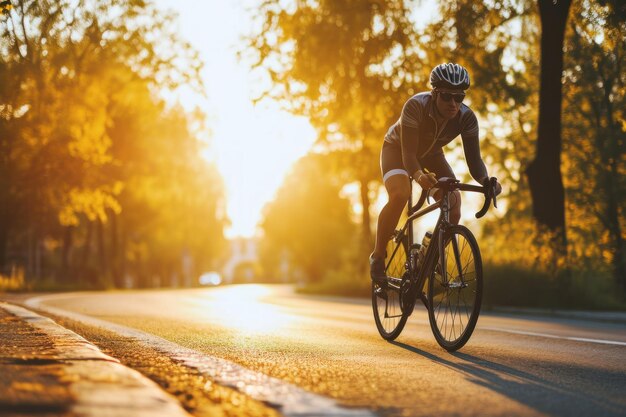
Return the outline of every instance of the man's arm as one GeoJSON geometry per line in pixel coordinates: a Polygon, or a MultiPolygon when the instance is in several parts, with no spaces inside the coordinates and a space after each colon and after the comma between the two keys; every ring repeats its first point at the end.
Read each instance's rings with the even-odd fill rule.
{"type": "Polygon", "coordinates": [[[481,156],[479,141],[479,130],[477,118],[471,110],[469,112],[463,115],[462,126],[462,139],[465,157],[472,177],[478,182],[482,184],[484,179],[488,177],[487,170],[481,156]]]}
{"type": "Polygon", "coordinates": [[[400,133],[402,155],[403,163],[409,174],[416,180],[422,172],[422,167],[418,160],[417,156],[419,136],[419,125],[422,119],[422,111],[417,102],[413,100],[409,100],[404,106],[402,112],[400,120],[401,134],[400,133]]]}
{"type": "Polygon", "coordinates": [[[464,137],[462,137],[465,156],[471,175],[476,181],[482,184],[484,180],[488,175],[486,167],[481,156],[478,136],[464,137]]]}
{"type": "Polygon", "coordinates": [[[419,175],[418,172],[422,170],[421,164],[419,162],[417,157],[418,129],[401,125],[401,137],[402,157],[403,163],[409,174],[416,179],[415,175],[419,175]]]}

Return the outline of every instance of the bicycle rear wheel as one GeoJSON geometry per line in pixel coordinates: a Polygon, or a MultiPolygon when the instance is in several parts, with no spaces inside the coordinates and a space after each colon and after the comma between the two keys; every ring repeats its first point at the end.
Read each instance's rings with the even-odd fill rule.
{"type": "Polygon", "coordinates": [[[407,271],[406,267],[407,259],[407,240],[405,235],[398,243],[391,239],[387,245],[387,252],[390,256],[386,266],[386,272],[388,279],[388,284],[386,289],[382,289],[376,283],[372,282],[372,304],[375,322],[378,330],[382,338],[386,340],[393,340],[399,336],[405,326],[408,316],[402,309],[402,301],[400,288],[402,281],[408,278],[406,277],[407,271]]]}
{"type": "Polygon", "coordinates": [[[449,351],[455,351],[464,346],[469,339],[475,327],[480,311],[482,296],[482,263],[478,245],[472,233],[465,226],[452,226],[445,232],[443,250],[445,267],[445,278],[441,272],[442,267],[437,253],[437,259],[429,280],[428,290],[429,312],[429,319],[432,331],[439,345],[449,351]]]}

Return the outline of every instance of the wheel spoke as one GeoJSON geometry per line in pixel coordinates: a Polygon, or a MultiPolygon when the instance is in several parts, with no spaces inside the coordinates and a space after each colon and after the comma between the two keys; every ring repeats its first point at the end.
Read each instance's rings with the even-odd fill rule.
{"type": "MultiPolygon", "coordinates": [[[[403,313],[400,303],[400,290],[390,286],[384,291],[380,291],[378,285],[373,285],[372,302],[376,325],[381,336],[386,339],[394,339],[401,331],[406,321],[406,317],[403,313]]],[[[402,280],[406,273],[406,267],[407,261],[405,240],[396,242],[390,239],[387,246],[387,253],[392,255],[387,259],[385,272],[388,277],[402,280]]]]}
{"type": "Polygon", "coordinates": [[[474,328],[479,310],[480,300],[479,296],[481,277],[478,269],[479,259],[476,255],[477,251],[476,243],[468,238],[468,230],[460,226],[451,226],[452,234],[445,237],[445,244],[441,254],[444,258],[446,272],[439,275],[433,272],[429,289],[431,325],[438,341],[445,349],[456,350],[466,342],[474,328]]]}
{"type": "MultiPolygon", "coordinates": [[[[461,328],[463,328],[465,327],[463,323],[462,314],[460,314],[459,317],[460,324],[461,328]]],[[[463,299],[463,303],[464,307],[463,311],[466,315],[467,309],[467,305],[465,301],[465,299],[463,299]]]]}

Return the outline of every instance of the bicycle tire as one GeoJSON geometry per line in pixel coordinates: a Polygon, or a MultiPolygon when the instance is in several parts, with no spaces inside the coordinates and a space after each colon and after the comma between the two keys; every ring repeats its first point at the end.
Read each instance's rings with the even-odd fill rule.
{"type": "Polygon", "coordinates": [[[456,351],[466,344],[473,332],[480,313],[483,283],[482,264],[479,247],[472,233],[466,227],[457,225],[449,227],[445,234],[443,248],[445,260],[447,281],[442,278],[438,252],[429,278],[428,291],[429,319],[432,331],[438,344],[448,351],[456,351]],[[456,242],[458,257],[454,252],[455,241],[456,242]]]}
{"type": "MultiPolygon", "coordinates": [[[[373,313],[377,329],[382,338],[389,341],[393,340],[399,336],[405,325],[409,315],[403,311],[401,303],[401,293],[400,291],[388,286],[386,290],[380,289],[377,283],[372,282],[372,303],[373,313]]],[[[391,254],[390,258],[386,265],[385,271],[388,277],[399,279],[407,279],[406,263],[408,250],[406,236],[405,236],[397,243],[391,238],[387,245],[387,253],[391,254]]]]}

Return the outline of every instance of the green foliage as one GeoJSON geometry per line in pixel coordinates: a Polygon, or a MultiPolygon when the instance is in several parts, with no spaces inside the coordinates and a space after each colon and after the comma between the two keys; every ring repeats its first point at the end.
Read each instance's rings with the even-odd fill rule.
{"type": "Polygon", "coordinates": [[[252,55],[255,68],[260,68],[272,82],[271,88],[260,93],[260,98],[268,97],[279,101],[293,113],[306,116],[319,133],[318,148],[337,153],[345,162],[336,166],[338,174],[360,183],[363,209],[362,214],[363,245],[370,246],[370,182],[381,182],[378,164],[379,150],[386,130],[397,118],[404,102],[413,94],[420,79],[421,60],[413,47],[417,42],[412,22],[409,18],[411,0],[376,2],[365,0],[342,0],[302,1],[290,6],[279,0],[263,1],[258,11],[257,30],[248,37],[249,47],[246,51],[252,55]]]}
{"type": "Polygon", "coordinates": [[[297,162],[288,177],[277,193],[275,200],[266,206],[261,224],[263,238],[260,249],[261,260],[266,276],[277,276],[281,274],[280,269],[286,259],[290,268],[289,277],[300,276],[306,281],[319,282],[329,271],[339,268],[345,260],[345,255],[354,249],[356,228],[350,219],[350,206],[347,200],[339,196],[341,187],[328,173],[325,155],[310,154],[297,162]]]}
{"type": "Polygon", "coordinates": [[[262,30],[250,37],[250,50],[256,57],[256,66],[264,67],[274,83],[273,88],[262,95],[280,100],[295,113],[307,115],[320,131],[322,140],[328,140],[330,136],[344,136],[349,141],[363,141],[363,137],[374,136],[377,144],[388,126],[388,122],[397,115],[396,107],[406,100],[408,84],[414,82],[415,66],[419,62],[410,48],[415,41],[407,1],[370,2],[366,1],[340,1],[300,2],[294,10],[284,6],[278,1],[267,1],[262,4],[260,16],[262,30]],[[400,71],[391,71],[394,67],[400,71]],[[394,108],[390,112],[390,103],[394,108]]]}
{"type": "MultiPolygon", "coordinates": [[[[497,294],[505,288],[508,273],[519,297],[505,302],[521,305],[598,306],[615,302],[610,294],[624,279],[626,204],[624,148],[626,130],[624,60],[626,32],[623,2],[599,0],[574,3],[565,40],[565,68],[563,76],[563,139],[562,170],[566,192],[568,251],[566,257],[556,257],[550,248],[551,234],[534,222],[525,168],[534,157],[539,105],[540,35],[539,10],[535,1],[476,2],[467,0],[439,2],[439,18],[419,32],[411,22],[408,2],[303,1],[285,8],[279,0],[262,2],[258,31],[249,39],[251,50],[256,53],[257,66],[265,69],[274,84],[263,96],[279,100],[295,113],[307,115],[320,132],[320,148],[333,151],[334,179],[345,185],[359,178],[376,179],[378,148],[385,129],[395,120],[405,99],[417,91],[428,89],[427,76],[433,65],[454,60],[469,68],[473,82],[466,101],[479,115],[481,130],[481,149],[490,174],[498,177],[505,187],[499,211],[482,225],[481,245],[486,259],[510,266],[494,268],[497,294]],[[570,288],[567,302],[555,297],[561,285],[570,288]],[[546,296],[522,290],[525,285],[546,296]],[[569,284],[562,272],[570,268],[569,284]],[[611,274],[616,287],[607,279],[611,274]]],[[[322,291],[340,290],[354,282],[340,277],[366,276],[353,271],[352,265],[358,263],[358,255],[327,273],[325,282],[308,287],[322,291]]],[[[451,155],[461,155],[458,149],[449,149],[451,155]]]]}
{"type": "Polygon", "coordinates": [[[6,275],[0,273],[0,292],[4,292],[19,291],[28,289],[25,278],[23,268],[14,268],[6,275]]]}
{"type": "Polygon", "coordinates": [[[0,269],[15,263],[26,266],[26,277],[53,277],[75,283],[81,281],[86,285],[124,285],[127,277],[148,283],[156,276],[189,276],[215,262],[224,247],[223,187],[215,168],[208,165],[199,155],[203,145],[198,138],[205,130],[201,115],[188,115],[180,108],[168,108],[156,92],[186,84],[201,90],[199,74],[201,64],[195,51],[172,31],[173,17],[160,13],[150,1],[99,0],[92,2],[21,1],[0,24],[0,211],[0,269]],[[182,266],[182,259],[193,259],[192,265],[182,266]]]}
{"type": "Polygon", "coordinates": [[[469,94],[470,105],[481,112],[481,130],[487,131],[480,144],[489,170],[503,182],[505,192],[501,199],[507,209],[505,215],[485,224],[482,243],[488,258],[503,262],[523,263],[556,276],[564,269],[606,272],[612,268],[615,281],[626,274],[617,271],[619,262],[623,265],[624,249],[618,242],[624,240],[624,182],[624,126],[621,122],[624,93],[623,69],[625,28],[617,3],[589,1],[574,4],[565,41],[565,68],[563,80],[563,142],[562,169],[567,199],[566,203],[568,254],[563,258],[555,258],[549,249],[550,236],[547,231],[537,226],[531,216],[531,201],[524,169],[534,156],[538,112],[539,62],[534,57],[539,56],[538,11],[534,2],[513,2],[477,3],[461,0],[441,3],[441,19],[426,29],[437,41],[430,55],[446,61],[450,57],[463,63],[471,70],[474,82],[469,94]]]}
{"type": "Polygon", "coordinates": [[[571,23],[565,51],[569,63],[565,72],[564,105],[567,110],[563,118],[566,156],[564,163],[568,202],[569,232],[573,239],[570,249],[576,259],[597,259],[594,269],[609,264],[616,281],[626,294],[626,211],[626,111],[626,78],[623,70],[626,65],[626,58],[623,52],[626,48],[626,19],[617,20],[613,8],[589,1],[573,5],[576,17],[571,23]]]}
{"type": "Polygon", "coordinates": [[[471,107],[483,114],[493,113],[496,105],[500,114],[525,105],[536,88],[532,74],[538,74],[538,63],[536,59],[538,35],[538,22],[531,2],[475,2],[464,0],[440,2],[440,19],[426,27],[421,37],[427,57],[431,67],[441,62],[458,62],[469,69],[472,79],[470,93],[471,107]]]}
{"type": "Polygon", "coordinates": [[[608,276],[588,271],[573,276],[563,275],[554,276],[542,270],[517,263],[503,263],[501,264],[488,264],[484,266],[484,274],[485,280],[483,305],[487,308],[499,306],[542,308],[585,309],[592,310],[625,310],[626,306],[616,294],[608,276]]]}
{"type": "Polygon", "coordinates": [[[9,14],[11,9],[12,9],[12,5],[10,0],[5,0],[0,2],[0,10],[2,14],[3,15],[7,15],[9,14]]]}
{"type": "Polygon", "coordinates": [[[318,294],[332,296],[363,298],[371,297],[371,281],[367,275],[363,274],[357,277],[351,276],[349,272],[345,270],[339,270],[337,271],[331,271],[322,282],[314,283],[309,283],[297,288],[297,292],[305,294],[318,294]]]}

